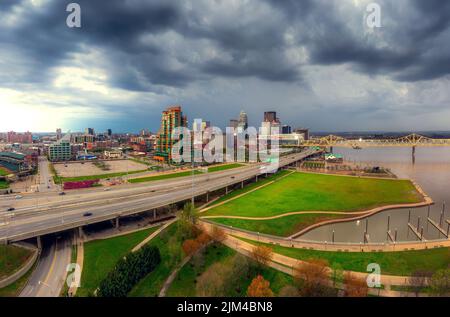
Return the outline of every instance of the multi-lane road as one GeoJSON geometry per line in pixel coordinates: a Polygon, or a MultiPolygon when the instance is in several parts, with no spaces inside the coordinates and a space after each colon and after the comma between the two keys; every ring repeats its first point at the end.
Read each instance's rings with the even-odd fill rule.
{"type": "MultiPolygon", "coordinates": [[[[55,192],[48,192],[31,194],[16,202],[12,197],[0,199],[0,206],[17,208],[4,225],[0,225],[0,241],[16,241],[79,227],[85,225],[113,219],[134,214],[189,199],[193,196],[198,196],[239,183],[266,172],[260,163],[239,168],[212,173],[146,183],[122,185],[116,187],[110,191],[99,188],[85,191],[79,191],[60,196],[55,192]],[[36,199],[40,199],[40,204],[35,204],[36,199]],[[90,215],[86,216],[87,211],[90,215]]],[[[309,156],[316,152],[309,150],[304,152],[293,154],[280,158],[278,166],[283,167],[309,156]]],[[[2,216],[0,212],[0,224],[2,216]]]]}
{"type": "Polygon", "coordinates": [[[66,271],[68,264],[70,264],[71,258],[72,244],[71,235],[66,233],[56,236],[51,236],[43,240],[41,253],[35,269],[29,279],[26,285],[20,294],[20,297],[59,297],[65,282],[66,271]]]}

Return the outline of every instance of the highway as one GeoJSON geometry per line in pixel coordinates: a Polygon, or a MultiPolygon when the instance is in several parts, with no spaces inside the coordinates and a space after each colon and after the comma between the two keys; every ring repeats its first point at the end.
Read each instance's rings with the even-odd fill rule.
{"type": "MultiPolygon", "coordinates": [[[[215,190],[239,183],[265,173],[262,169],[262,163],[208,174],[201,174],[194,177],[184,177],[147,183],[125,185],[114,189],[110,192],[102,190],[85,191],[81,193],[76,193],[64,199],[60,198],[49,202],[45,205],[37,206],[30,206],[17,209],[7,225],[0,226],[0,241],[18,241],[29,238],[79,227],[90,224],[130,215],[189,199],[193,196],[199,196],[215,190]],[[87,211],[93,214],[87,217],[83,216],[87,211]]],[[[309,150],[304,152],[290,155],[280,158],[279,166],[283,167],[316,153],[315,151],[309,150]]],[[[40,193],[44,195],[54,195],[54,193],[40,193]]]]}
{"type": "Polygon", "coordinates": [[[64,284],[65,283],[64,278],[66,275],[66,269],[71,260],[72,243],[70,235],[66,234],[62,234],[63,235],[49,237],[43,241],[43,247],[36,267],[29,279],[27,284],[20,294],[20,297],[59,297],[64,284]]]}

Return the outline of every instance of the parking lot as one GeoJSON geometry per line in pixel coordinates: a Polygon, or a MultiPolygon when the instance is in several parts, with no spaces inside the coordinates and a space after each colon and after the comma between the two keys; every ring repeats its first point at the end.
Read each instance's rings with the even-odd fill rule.
{"type": "Polygon", "coordinates": [[[137,162],[129,160],[117,160],[113,161],[103,161],[108,168],[108,170],[104,170],[94,165],[94,162],[85,162],[62,164],[53,164],[59,176],[64,177],[75,177],[97,175],[115,173],[138,171],[145,170],[149,168],[145,164],[141,164],[137,162]]]}

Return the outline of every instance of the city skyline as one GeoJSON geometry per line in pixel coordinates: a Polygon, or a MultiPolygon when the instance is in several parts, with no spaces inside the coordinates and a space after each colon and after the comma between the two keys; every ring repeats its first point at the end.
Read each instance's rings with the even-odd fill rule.
{"type": "Polygon", "coordinates": [[[216,2],[136,1],[128,3],[109,1],[107,8],[99,1],[78,1],[82,9],[82,28],[70,29],[64,24],[67,16],[65,4],[54,1],[24,1],[1,1],[0,25],[5,31],[0,36],[0,68],[0,109],[10,119],[2,123],[2,130],[27,131],[81,130],[88,126],[95,126],[98,130],[131,131],[158,126],[161,109],[171,104],[181,104],[190,118],[202,118],[223,126],[241,110],[246,109],[250,125],[258,126],[261,112],[272,110],[279,112],[281,121],[292,126],[306,126],[315,131],[378,131],[445,130],[450,127],[448,50],[450,5],[439,1],[377,1],[381,8],[382,28],[369,28],[363,23],[369,1],[258,1],[216,2]]]}

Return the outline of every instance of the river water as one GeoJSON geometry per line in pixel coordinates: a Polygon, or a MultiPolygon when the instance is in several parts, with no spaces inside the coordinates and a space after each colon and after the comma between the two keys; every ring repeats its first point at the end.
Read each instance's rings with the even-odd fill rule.
{"type": "MultiPolygon", "coordinates": [[[[430,217],[439,224],[444,202],[448,202],[444,214],[442,224],[443,229],[447,230],[446,220],[450,218],[450,147],[417,147],[415,157],[415,162],[413,163],[411,148],[395,148],[368,148],[360,150],[341,148],[335,148],[334,152],[344,155],[345,160],[364,166],[382,166],[388,168],[400,178],[407,178],[415,180],[436,204],[430,207],[430,217]]],[[[420,228],[423,228],[424,238],[428,240],[442,239],[446,238],[434,226],[427,221],[428,207],[411,209],[398,209],[385,211],[367,218],[368,233],[370,242],[386,242],[388,238],[387,233],[388,219],[390,215],[390,228],[393,235],[397,230],[397,241],[418,241],[418,237],[408,228],[409,213],[411,213],[410,221],[416,228],[420,216],[420,228]]],[[[366,219],[363,220],[327,225],[312,230],[299,238],[303,240],[326,241],[332,241],[333,231],[334,231],[334,242],[347,242],[358,243],[364,241],[364,232],[366,228],[366,219]]]]}

